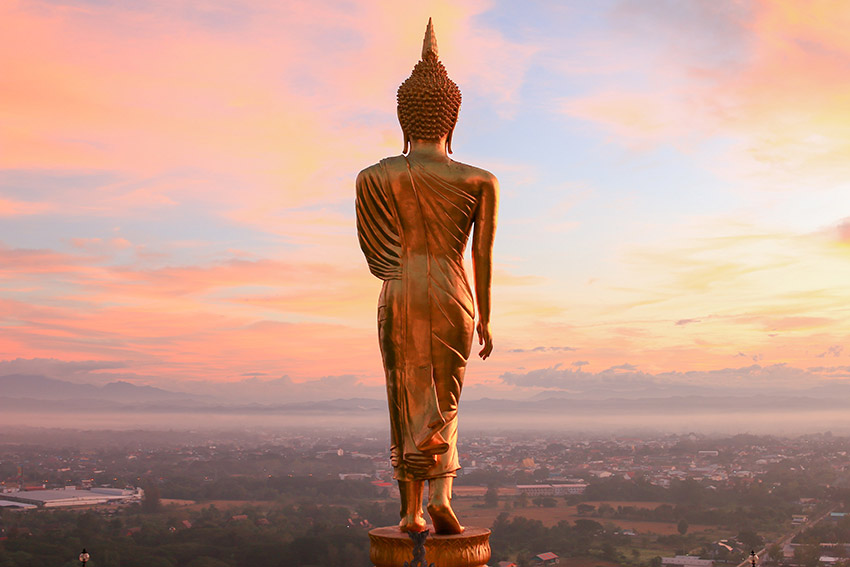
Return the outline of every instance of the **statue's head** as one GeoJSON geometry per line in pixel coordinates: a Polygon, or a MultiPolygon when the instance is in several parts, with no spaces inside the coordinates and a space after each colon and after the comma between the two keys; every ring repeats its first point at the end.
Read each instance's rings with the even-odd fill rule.
{"type": "Polygon", "coordinates": [[[423,44],[422,59],[416,64],[409,78],[402,83],[397,92],[398,116],[404,136],[404,153],[408,151],[410,140],[422,140],[435,141],[447,136],[447,150],[451,154],[451,136],[456,123],[461,102],[461,94],[457,85],[449,78],[443,65],[438,59],[438,50],[431,20],[429,19],[423,44]]]}

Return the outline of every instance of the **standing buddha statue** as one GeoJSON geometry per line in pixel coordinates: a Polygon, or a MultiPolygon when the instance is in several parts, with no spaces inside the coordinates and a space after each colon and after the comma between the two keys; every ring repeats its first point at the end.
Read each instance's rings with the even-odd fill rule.
{"type": "Polygon", "coordinates": [[[383,281],[378,304],[378,333],[386,380],[391,428],[391,460],[401,497],[401,531],[418,532],[427,529],[422,510],[424,483],[429,482],[428,512],[437,534],[460,534],[463,529],[451,507],[452,481],[460,467],[457,450],[458,404],[474,333],[477,329],[481,359],[486,359],[494,348],[490,329],[492,254],[497,214],[498,182],[490,172],[451,159],[451,142],[462,96],[440,61],[433,27],[429,19],[420,60],[397,91],[398,117],[404,137],[404,154],[384,159],[360,172],[356,182],[356,207],[359,242],[372,274],[383,281]],[[471,233],[475,296],[469,284],[463,260],[471,233]],[[479,319],[475,325],[476,304],[479,319]]]}

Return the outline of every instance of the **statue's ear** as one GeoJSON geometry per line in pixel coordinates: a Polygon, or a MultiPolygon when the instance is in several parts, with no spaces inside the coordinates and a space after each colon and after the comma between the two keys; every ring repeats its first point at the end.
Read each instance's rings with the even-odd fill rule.
{"type": "Polygon", "coordinates": [[[448,154],[452,154],[451,144],[452,140],[453,133],[454,127],[452,127],[447,136],[446,143],[446,149],[448,154]]]}
{"type": "Polygon", "coordinates": [[[404,141],[403,154],[407,154],[410,148],[410,136],[405,130],[402,123],[400,114],[400,110],[397,106],[397,117],[399,122],[400,128],[401,126],[404,141]]]}

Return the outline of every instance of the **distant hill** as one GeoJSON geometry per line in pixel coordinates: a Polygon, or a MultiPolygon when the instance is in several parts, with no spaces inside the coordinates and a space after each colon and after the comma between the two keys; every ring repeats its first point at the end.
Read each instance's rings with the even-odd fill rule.
{"type": "MultiPolygon", "coordinates": [[[[231,390],[224,390],[216,396],[175,392],[150,386],[140,386],[124,381],[115,381],[101,386],[77,383],[36,375],[13,374],[0,377],[0,409],[75,411],[75,404],[89,411],[198,412],[230,414],[310,414],[314,415],[383,414],[387,411],[387,401],[382,398],[349,398],[314,401],[288,402],[282,392],[284,385],[273,383],[268,391],[258,390],[252,400],[230,396],[231,390]]],[[[740,392],[736,395],[725,395],[718,390],[703,390],[698,393],[686,393],[689,389],[662,391],[647,391],[644,396],[626,395],[593,398],[557,391],[540,393],[526,400],[495,399],[462,399],[461,408],[463,415],[497,416],[506,415],[552,416],[557,415],[616,415],[622,413],[636,414],[685,415],[695,412],[733,413],[792,412],[845,409],[850,401],[850,386],[843,383],[820,385],[802,391],[740,392]]]]}
{"type": "Polygon", "coordinates": [[[97,400],[128,404],[159,402],[188,402],[199,401],[203,397],[190,394],[174,392],[150,386],[138,386],[125,381],[116,381],[100,386],[89,384],[82,384],[36,375],[12,374],[0,376],[0,399],[21,399],[55,401],[86,400],[97,400]]]}

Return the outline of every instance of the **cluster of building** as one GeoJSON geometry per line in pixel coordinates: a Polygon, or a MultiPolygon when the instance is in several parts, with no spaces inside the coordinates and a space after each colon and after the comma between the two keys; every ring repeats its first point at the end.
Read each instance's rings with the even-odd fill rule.
{"type": "Polygon", "coordinates": [[[104,487],[97,487],[85,488],[74,486],[68,486],[60,489],[45,489],[31,490],[9,489],[0,492],[0,507],[16,509],[45,508],[71,507],[86,506],[113,503],[129,503],[142,501],[143,490],[139,488],[123,489],[104,487]]]}
{"type": "Polygon", "coordinates": [[[704,481],[719,487],[751,483],[779,463],[805,463],[813,459],[828,461],[836,472],[850,472],[850,455],[845,444],[833,443],[831,437],[790,439],[761,437],[755,438],[736,437],[721,439],[692,435],[661,435],[642,439],[622,437],[595,440],[542,438],[513,440],[506,438],[487,437],[462,439],[459,445],[463,467],[459,474],[472,474],[480,470],[493,470],[519,477],[533,475],[533,482],[517,484],[544,484],[555,478],[576,479],[577,484],[596,478],[618,476],[627,479],[639,477],[652,484],[668,488],[675,481],[689,480],[704,481]]]}
{"type": "Polygon", "coordinates": [[[559,496],[578,495],[583,494],[588,485],[585,483],[540,483],[542,484],[524,485],[516,485],[516,493],[523,494],[530,496],[559,496]]]}

